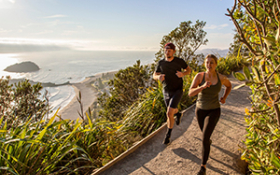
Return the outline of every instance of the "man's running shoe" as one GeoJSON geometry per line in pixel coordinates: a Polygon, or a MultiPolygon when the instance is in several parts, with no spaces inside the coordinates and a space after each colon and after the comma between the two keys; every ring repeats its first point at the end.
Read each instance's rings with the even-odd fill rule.
{"type": "Polygon", "coordinates": [[[170,144],[170,135],[166,134],[166,135],[164,139],[163,144],[168,145],[170,144]]]}
{"type": "Polygon", "coordinates": [[[176,118],[175,119],[176,125],[180,125],[182,116],[182,113],[180,112],[178,112],[175,114],[176,118]]]}

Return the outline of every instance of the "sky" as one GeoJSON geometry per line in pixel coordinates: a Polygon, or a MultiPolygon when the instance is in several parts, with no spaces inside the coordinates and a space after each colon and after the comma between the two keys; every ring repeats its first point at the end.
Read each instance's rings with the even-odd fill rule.
{"type": "Polygon", "coordinates": [[[206,37],[209,41],[206,46],[202,46],[201,49],[228,49],[233,40],[234,31],[235,27],[229,17],[225,15],[229,9],[233,6],[234,0],[154,0],[67,0],[0,0],[0,53],[9,53],[27,51],[62,49],[91,50],[123,50],[158,51],[160,47],[160,42],[163,36],[166,35],[178,26],[182,21],[192,21],[193,25],[197,20],[206,22],[204,29],[207,33],[206,37]]]}

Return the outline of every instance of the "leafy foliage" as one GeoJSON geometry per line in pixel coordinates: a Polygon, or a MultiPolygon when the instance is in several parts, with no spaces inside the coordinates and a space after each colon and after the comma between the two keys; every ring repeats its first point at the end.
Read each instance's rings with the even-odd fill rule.
{"type": "MultiPolygon", "coordinates": [[[[0,80],[0,116],[4,116],[3,122],[7,122],[8,128],[12,123],[19,124],[31,118],[32,121],[38,121],[41,117],[47,111],[49,106],[46,100],[42,100],[39,98],[41,94],[42,87],[40,83],[38,83],[32,86],[29,82],[29,80],[21,81],[16,84],[12,85],[9,84],[10,77],[4,78],[2,77],[0,80]]],[[[0,124],[3,125],[3,123],[0,124]]]]}
{"type": "Polygon", "coordinates": [[[204,57],[203,54],[195,54],[195,53],[199,48],[202,45],[206,45],[207,41],[209,40],[205,39],[206,33],[203,29],[204,25],[205,27],[206,22],[201,21],[197,20],[195,24],[191,25],[192,21],[182,22],[180,23],[179,27],[178,27],[173,30],[167,35],[163,36],[163,37],[160,43],[161,48],[156,54],[156,62],[164,58],[164,45],[169,42],[172,42],[176,47],[176,56],[181,58],[185,60],[192,69],[199,70],[200,67],[198,66],[199,62],[203,62],[204,57]]]}
{"type": "Polygon", "coordinates": [[[243,57],[236,57],[231,55],[227,55],[227,57],[223,58],[224,57],[219,58],[217,68],[216,68],[218,72],[224,75],[229,75],[233,72],[231,71],[237,71],[241,69],[242,69],[243,66],[248,66],[249,64],[249,62],[243,57]]]}
{"type": "Polygon", "coordinates": [[[245,112],[247,116],[245,119],[248,126],[247,131],[245,146],[242,157],[249,163],[249,167],[253,174],[279,174],[280,172],[280,116],[279,105],[280,101],[279,94],[280,89],[279,87],[280,81],[279,77],[280,61],[280,41],[279,36],[280,32],[279,17],[280,8],[279,1],[271,0],[260,1],[256,0],[235,0],[235,5],[230,11],[228,8],[229,16],[230,16],[237,29],[241,42],[247,47],[250,52],[252,64],[251,68],[252,72],[246,67],[244,67],[243,73],[234,73],[235,77],[251,88],[252,92],[251,95],[252,105],[251,109],[246,109],[245,112]]]}
{"type": "Polygon", "coordinates": [[[249,51],[247,47],[241,42],[239,41],[241,40],[239,34],[237,33],[239,32],[235,33],[233,40],[234,40],[233,43],[230,44],[229,53],[230,57],[238,57],[236,58],[243,57],[248,57],[249,55],[249,51]]]}
{"type": "Polygon", "coordinates": [[[109,93],[104,93],[99,99],[98,97],[98,102],[101,108],[99,115],[111,121],[115,121],[122,119],[125,110],[143,94],[144,94],[149,86],[149,80],[151,80],[150,75],[150,70],[149,66],[145,65],[145,66],[141,65],[139,59],[134,65],[126,68],[117,72],[112,80],[110,80],[108,84],[110,87],[109,93]]]}

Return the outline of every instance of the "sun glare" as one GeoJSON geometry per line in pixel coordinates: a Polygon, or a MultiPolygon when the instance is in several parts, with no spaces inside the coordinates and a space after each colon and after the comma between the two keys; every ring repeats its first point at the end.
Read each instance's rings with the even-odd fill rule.
{"type": "Polygon", "coordinates": [[[11,7],[15,4],[15,0],[0,0],[0,9],[2,9],[13,8],[11,7]]]}
{"type": "Polygon", "coordinates": [[[15,54],[0,54],[0,70],[2,71],[8,66],[12,65],[16,63],[18,63],[18,59],[14,57],[18,56],[15,54]]]}

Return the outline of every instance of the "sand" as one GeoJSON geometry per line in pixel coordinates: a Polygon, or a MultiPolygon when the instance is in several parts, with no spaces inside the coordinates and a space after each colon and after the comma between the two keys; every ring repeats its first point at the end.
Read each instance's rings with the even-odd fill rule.
{"type": "MultiPolygon", "coordinates": [[[[94,76],[90,77],[88,77],[84,80],[81,82],[77,83],[73,83],[70,85],[74,88],[76,95],[67,106],[66,105],[63,109],[59,110],[58,115],[59,115],[64,119],[77,120],[75,119],[81,118],[78,113],[79,111],[81,114],[81,109],[80,104],[77,99],[79,96],[79,92],[81,92],[81,100],[83,107],[83,113],[88,112],[88,108],[92,108],[94,103],[97,102],[98,94],[97,90],[91,85],[92,83],[100,78],[102,78],[103,73],[99,73],[94,76]]],[[[116,71],[111,71],[113,72],[108,72],[103,74],[108,74],[106,73],[112,74],[116,73],[116,71]]]]}

